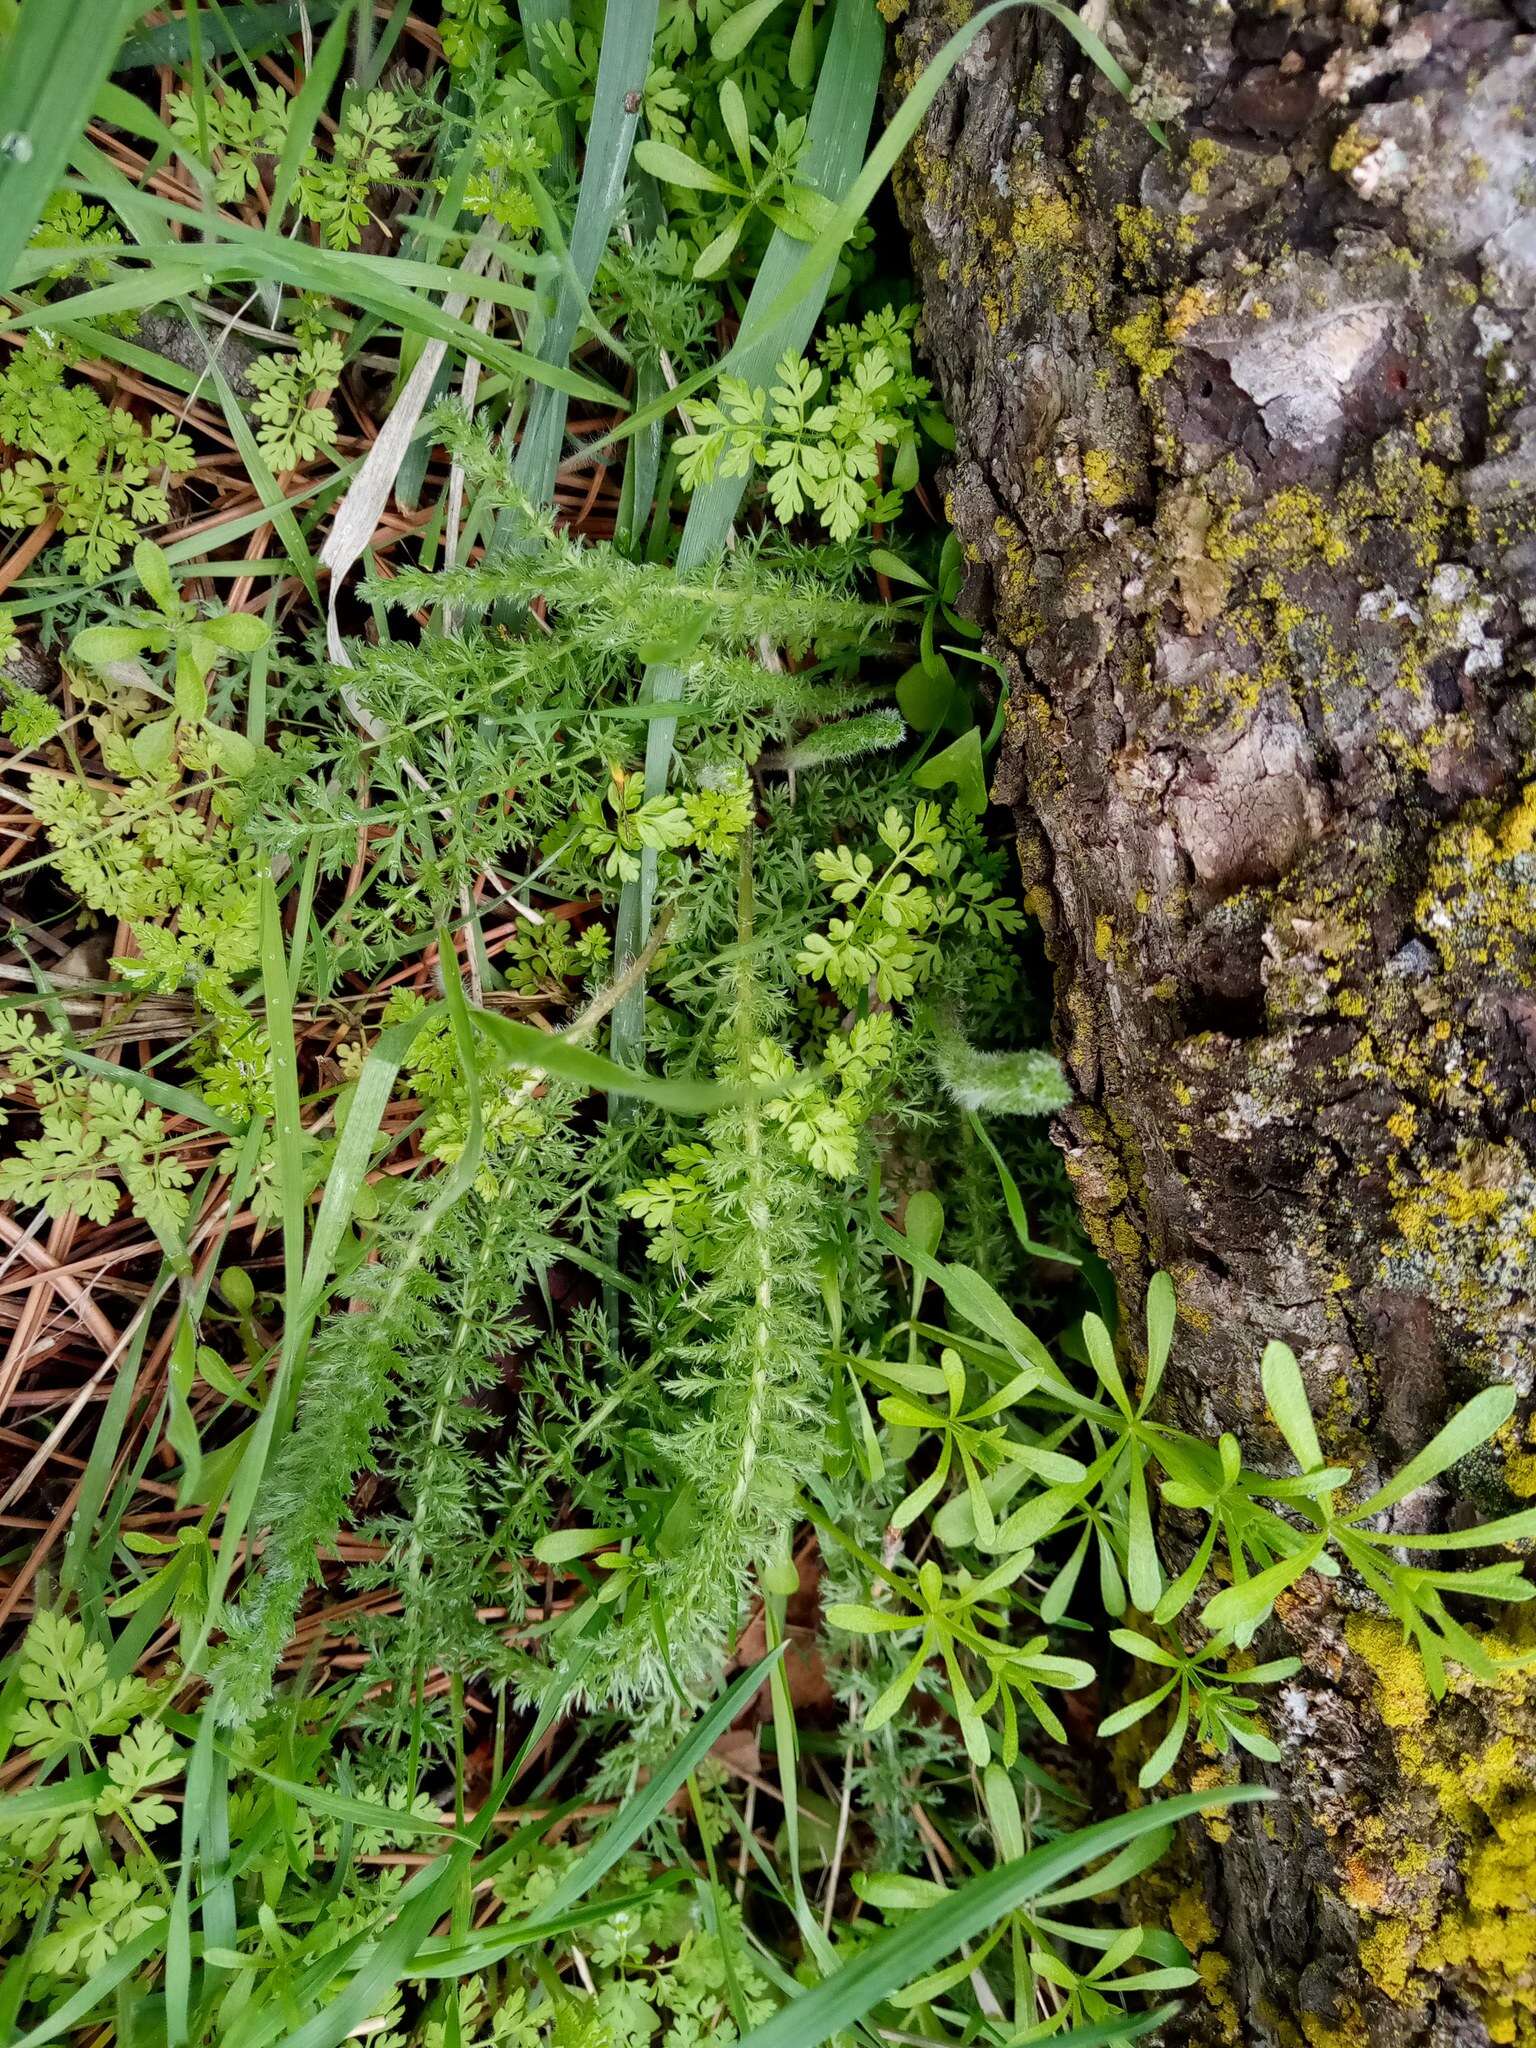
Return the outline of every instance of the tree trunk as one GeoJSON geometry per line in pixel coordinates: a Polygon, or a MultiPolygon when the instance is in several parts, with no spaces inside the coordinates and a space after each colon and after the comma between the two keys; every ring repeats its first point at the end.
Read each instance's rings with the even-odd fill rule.
{"type": "MultiPolygon", "coordinates": [[[[1536,599],[1536,45],[1533,0],[1120,0],[1107,35],[1170,139],[1165,152],[1044,15],[1010,14],[974,44],[909,155],[900,194],[923,280],[926,342],[959,434],[948,508],[973,567],[967,596],[1010,673],[1009,725],[996,792],[1016,809],[1026,884],[1052,951],[1059,1045],[1079,1097],[1059,1132],[1089,1227],[1133,1305],[1157,1265],[1174,1273],[1184,1314],[1170,1398],[1190,1424],[1272,1449],[1257,1377],[1264,1341],[1281,1336],[1299,1353],[1328,1451],[1382,1472],[1421,1446],[1454,1404],[1493,1378],[1531,1390],[1536,1309],[1536,722],[1529,673],[1536,599]]],[[[1273,1705],[1286,1802],[1208,1832],[1204,1885],[1174,1916],[1204,1947],[1205,2000],[1180,2037],[1282,2048],[1536,2042],[1536,1682],[1426,1696],[1417,1660],[1357,1590],[1308,1578],[1279,1617],[1305,1669],[1273,1705]]],[[[1536,1492],[1536,1458],[1521,1419],[1493,1452],[1397,1512],[1438,1521],[1536,1492]]],[[[893,0],[902,86],[967,14],[951,0],[893,0]]]]}

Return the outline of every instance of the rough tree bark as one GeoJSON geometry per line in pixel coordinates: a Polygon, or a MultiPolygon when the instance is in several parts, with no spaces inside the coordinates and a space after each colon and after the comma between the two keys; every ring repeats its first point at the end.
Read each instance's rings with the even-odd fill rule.
{"type": "MultiPolygon", "coordinates": [[[[1055,966],[1059,1045],[1079,1095],[1058,1133],[1090,1227],[1132,1302],[1157,1264],[1174,1271],[1185,1315],[1173,1400],[1189,1420],[1267,1443],[1257,1360],[1272,1335],[1296,1346],[1330,1449],[1382,1470],[1420,1446],[1455,1403],[1492,1377],[1530,1392],[1536,1359],[1536,718],[1529,671],[1536,626],[1536,137],[1536,5],[1522,0],[1118,0],[1108,34],[1172,145],[1164,152],[1043,16],[1018,13],[986,30],[937,104],[899,188],[923,283],[926,343],[959,433],[949,508],[973,567],[968,593],[1012,679],[999,797],[1016,808],[1025,875],[1055,966]]],[[[1201,1953],[1206,1998],[1179,2036],[1283,2048],[1536,2042],[1536,1682],[1426,1696],[1416,1660],[1355,1593],[1308,1579],[1279,1618],[1306,1668],[1275,1702],[1287,1801],[1198,1845],[1202,1885],[1174,1913],[1201,1953]]],[[[1536,1492],[1536,1458],[1520,1421],[1481,1463],[1398,1511],[1440,1521],[1536,1492]]],[[[904,84],[971,8],[954,0],[889,0],[904,84]]]]}

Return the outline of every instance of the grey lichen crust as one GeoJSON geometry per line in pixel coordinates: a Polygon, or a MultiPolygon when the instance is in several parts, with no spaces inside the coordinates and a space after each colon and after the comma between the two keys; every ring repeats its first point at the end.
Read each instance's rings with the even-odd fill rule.
{"type": "MultiPolygon", "coordinates": [[[[1058,1124],[1090,1226],[1133,1301],[1157,1264],[1175,1272],[1186,1321],[1173,1399],[1198,1426],[1264,1431],[1256,1362],[1269,1335],[1295,1345],[1335,1450],[1371,1470],[1417,1449],[1459,1395],[1492,1377],[1531,1393],[1536,1364],[1536,697],[1536,11],[1527,0],[1454,0],[1416,10],[1372,0],[1120,0],[1108,35],[1135,82],[1135,114],[1035,15],[1010,16],[977,39],[911,153],[899,189],[924,284],[924,336],[959,433],[948,506],[972,567],[968,596],[1009,667],[1011,712],[997,794],[1016,807],[1029,900],[1045,924],[1057,978],[1059,1044],[1078,1096],[1058,1124]],[[1165,124],[1162,150],[1136,114],[1165,124]]],[[[1271,2044],[1536,2042],[1535,1720],[1521,1683],[1392,1718],[1407,1682],[1377,1621],[1340,1591],[1306,1590],[1283,1619],[1310,1662],[1276,1715],[1294,1807],[1213,1844],[1204,2038],[1271,2044]]],[[[1498,1452],[1403,1512],[1439,1518],[1536,1494],[1525,1407],[1498,1452]]],[[[898,12],[898,88],[969,11],[950,0],[919,0],[898,12]]]]}

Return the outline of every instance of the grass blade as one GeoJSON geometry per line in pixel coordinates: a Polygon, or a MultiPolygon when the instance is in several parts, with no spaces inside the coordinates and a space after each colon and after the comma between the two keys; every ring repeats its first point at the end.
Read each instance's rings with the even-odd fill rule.
{"type": "MultiPolygon", "coordinates": [[[[609,8],[605,22],[582,180],[570,242],[568,271],[559,278],[555,301],[536,351],[544,362],[565,365],[622,200],[655,31],[659,0],[629,0],[622,8],[609,8]]],[[[517,482],[535,505],[551,498],[569,404],[565,393],[547,385],[536,391],[524,423],[514,471],[517,482]]],[[[501,514],[491,554],[510,543],[516,527],[516,513],[501,514]]]]}
{"type": "Polygon", "coordinates": [[[1233,1786],[1175,1797],[1082,1829],[968,1882],[942,1900],[904,1919],[900,1926],[871,1944],[844,1968],[786,2006],[745,2038],[741,2048],[815,2048],[833,2035],[856,2024],[894,1992],[918,1978],[955,1949],[1099,1857],[1111,1853],[1147,1833],[1167,1827],[1216,1806],[1249,1803],[1273,1796],[1262,1786],[1233,1786]]]}
{"type": "Polygon", "coordinates": [[[740,1676],[700,1719],[663,1768],[654,1774],[641,1793],[630,1799],[552,1893],[539,1905],[538,1922],[553,1918],[576,1904],[653,1824],[692,1771],[696,1770],[716,1741],[775,1668],[783,1654],[783,1647],[770,1652],[740,1676]]]}
{"type": "Polygon", "coordinates": [[[0,47],[0,136],[6,139],[0,154],[0,284],[9,284],[17,258],[25,247],[45,204],[61,180],[73,148],[110,73],[119,46],[130,25],[144,9],[144,0],[95,0],[89,5],[61,5],[58,0],[24,6],[16,25],[0,47]]]}
{"type": "Polygon", "coordinates": [[[683,1114],[705,1114],[741,1100],[741,1089],[728,1085],[656,1078],[592,1052],[566,1039],[492,1011],[476,1012],[479,1027],[511,1061],[595,1091],[639,1098],[683,1114]]]}

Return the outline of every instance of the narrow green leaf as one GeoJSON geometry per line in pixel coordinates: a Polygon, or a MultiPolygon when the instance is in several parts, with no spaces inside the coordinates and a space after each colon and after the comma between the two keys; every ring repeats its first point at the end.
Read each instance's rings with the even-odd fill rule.
{"type": "Polygon", "coordinates": [[[1022,1249],[1031,1256],[1073,1267],[1080,1267],[1082,1262],[1075,1253],[1044,1244],[1035,1238],[1029,1225],[1021,1194],[1016,1181],[980,1117],[973,1109],[966,1112],[969,1126],[988,1152],[999,1178],[1009,1219],[1022,1249]]]}
{"type": "Polygon", "coordinates": [[[749,0],[747,4],[728,17],[715,31],[711,39],[711,54],[718,62],[730,62],[748,46],[763,25],[781,4],[783,0],[749,0]]]}
{"type": "Polygon", "coordinates": [[[1255,1624],[1269,1612],[1278,1596],[1318,1562],[1323,1550],[1325,1538],[1320,1532],[1297,1550],[1247,1581],[1228,1587],[1208,1601],[1202,1611],[1202,1619],[1209,1631],[1237,1630],[1255,1624]]]}
{"type": "Polygon", "coordinates": [[[924,576],[901,557],[884,547],[871,548],[869,555],[869,567],[873,572],[926,591],[932,587],[924,576]]]}
{"type": "MultiPolygon", "coordinates": [[[[394,1917],[343,1989],[307,2021],[281,2037],[279,2048],[337,2048],[379,2009],[395,1986],[405,1977],[421,1945],[445,1911],[472,1852],[468,1843],[461,1843],[448,1855],[421,1869],[399,1894],[394,1917]]],[[[344,1947],[332,1959],[338,1967],[351,1958],[344,1947]]]]}
{"type": "Polygon", "coordinates": [[[554,1565],[563,1564],[607,1548],[619,1540],[624,1531],[616,1527],[576,1527],[549,1531],[533,1545],[533,1554],[540,1562],[554,1565]]]}
{"type": "Polygon", "coordinates": [[[967,1265],[937,1262],[910,1239],[899,1235],[880,1217],[872,1220],[871,1234],[900,1260],[940,1288],[952,1307],[967,1321],[1008,1350],[1012,1355],[1038,1367],[1056,1385],[1063,1385],[1062,1376],[1041,1341],[1018,1318],[986,1280],[967,1265]]]}
{"type": "Polygon", "coordinates": [[[1168,1697],[1177,1681],[1171,1678],[1160,1687],[1128,1704],[1102,1720],[1096,1731],[1099,1738],[1110,1738],[1123,1732],[1147,1716],[1168,1697]]]}
{"type": "MultiPolygon", "coordinates": [[[[445,1815],[432,1817],[335,1792],[315,1784],[288,1778],[242,1759],[239,1770],[277,1788],[300,1805],[326,1816],[372,1830],[414,1837],[457,1839],[452,1817],[445,1815]]],[[[221,1748],[233,1763],[234,1756],[221,1748]]]]}
{"type": "MultiPolygon", "coordinates": [[[[221,14],[208,21],[201,30],[208,55],[225,55],[237,49],[252,57],[297,34],[306,15],[314,27],[329,20],[347,0],[245,0],[238,13],[238,35],[221,14]]],[[[190,34],[187,16],[142,31],[122,45],[114,68],[119,72],[186,61],[190,53],[190,34]]]]}
{"type": "Polygon", "coordinates": [[[1473,1527],[1441,1533],[1392,1532],[1391,1544],[1426,1551],[1451,1551],[1471,1549],[1505,1543],[1536,1540],[1536,1506],[1473,1527]]]}
{"type": "Polygon", "coordinates": [[[1082,1319],[1082,1333],[1089,1360],[1097,1377],[1116,1405],[1128,1419],[1133,1413],[1114,1352],[1113,1340],[1106,1325],[1098,1315],[1089,1312],[1082,1319]]]}
{"type": "Polygon", "coordinates": [[[1150,1517],[1145,1466],[1139,1443],[1133,1443],[1130,1449],[1127,1572],[1130,1595],[1135,1605],[1146,1613],[1153,1612],[1164,1589],[1164,1580],[1150,1517]]]}
{"type": "Polygon", "coordinates": [[[1188,1732],[1190,1717],[1190,1704],[1187,1689],[1181,1687],[1178,1705],[1166,1734],[1138,1773],[1138,1785],[1143,1790],[1149,1790],[1164,1778],[1177,1760],[1188,1732]]]}
{"type": "Polygon", "coordinates": [[[728,77],[722,81],[719,90],[719,105],[722,124],[741,164],[744,174],[750,176],[752,167],[751,131],[744,98],[740,88],[733,78],[728,77]]]}
{"type": "Polygon", "coordinates": [[[1043,1895],[1039,1903],[1054,1913],[1066,1905],[1089,1899],[1103,1898],[1119,1892],[1144,1871],[1160,1860],[1172,1844],[1174,1828],[1168,1827],[1144,1836],[1129,1844],[1087,1876],[1043,1895]]]}
{"type": "Polygon", "coordinates": [[[90,1806],[109,1784],[108,1772],[104,1768],[81,1773],[44,1785],[8,1793],[4,1803],[4,1815],[7,1825],[71,1811],[84,1806],[90,1806]]]}
{"type": "Polygon", "coordinates": [[[635,162],[653,177],[671,186],[720,194],[730,193],[731,187],[721,176],[675,146],[651,137],[637,144],[634,151],[635,162]]]}
{"type": "Polygon", "coordinates": [[[1171,1276],[1164,1272],[1157,1272],[1149,1284],[1146,1303],[1148,1367],[1140,1404],[1143,1414],[1150,1409],[1160,1385],[1169,1354],[1176,1321],[1176,1298],[1171,1276]]]}
{"type": "Polygon", "coordinates": [[[1354,1523],[1382,1512],[1398,1503],[1488,1441],[1509,1418],[1516,1405],[1515,1389],[1505,1385],[1486,1388],[1456,1413],[1419,1453],[1370,1498],[1352,1510],[1347,1518],[1354,1523]]]}
{"type": "Polygon", "coordinates": [[[371,1047],[358,1076],[315,1220],[300,1290],[301,1314],[313,1313],[322,1300],[340,1242],[373,1161],[373,1149],[401,1065],[423,1027],[439,1013],[439,1005],[431,1004],[382,1032],[371,1047]]]}
{"type": "Polygon", "coordinates": [[[197,1125],[233,1137],[240,1135],[243,1127],[221,1111],[215,1110],[193,1091],[167,1083],[137,1069],[109,1063],[68,1045],[59,1047],[59,1056],[85,1072],[129,1088],[149,1102],[173,1115],[185,1118],[197,1125]]]}
{"type": "Polygon", "coordinates": [[[507,1058],[516,1064],[574,1083],[587,1090],[637,1097],[682,1114],[705,1114],[741,1100],[742,1091],[736,1086],[687,1081],[672,1081],[642,1073],[530,1025],[491,1011],[476,1011],[476,1024],[507,1058]]]}
{"type": "Polygon", "coordinates": [[[1266,1401],[1277,1425],[1304,1473],[1323,1464],[1310,1405],[1295,1355],[1287,1345],[1272,1341],[1266,1346],[1261,1365],[1261,1379],[1266,1401]]]}

